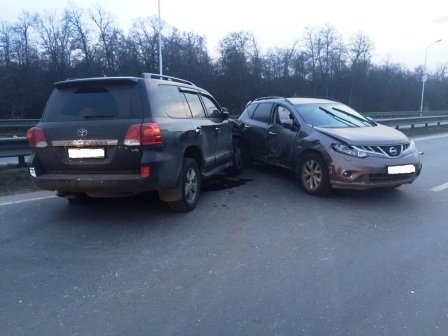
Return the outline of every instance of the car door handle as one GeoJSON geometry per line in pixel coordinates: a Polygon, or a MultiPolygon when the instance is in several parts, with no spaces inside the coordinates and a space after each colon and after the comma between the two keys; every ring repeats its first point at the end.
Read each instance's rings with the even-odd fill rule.
{"type": "Polygon", "coordinates": [[[221,128],[217,127],[216,126],[215,130],[217,133],[221,133],[221,128]]]}
{"type": "Polygon", "coordinates": [[[269,131],[268,134],[273,135],[277,135],[277,133],[272,131],[269,131]]]}
{"type": "Polygon", "coordinates": [[[246,128],[250,128],[250,125],[245,124],[244,127],[246,128]]]}
{"type": "Polygon", "coordinates": [[[197,127],[195,130],[196,134],[201,134],[201,132],[202,132],[200,127],[197,127]]]}

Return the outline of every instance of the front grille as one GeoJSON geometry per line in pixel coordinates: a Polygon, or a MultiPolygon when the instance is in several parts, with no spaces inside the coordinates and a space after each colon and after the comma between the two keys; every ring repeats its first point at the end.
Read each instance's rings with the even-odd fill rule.
{"type": "Polygon", "coordinates": [[[380,154],[391,158],[398,157],[405,151],[409,148],[410,144],[409,143],[406,143],[402,144],[394,145],[382,146],[378,146],[374,145],[368,146],[354,146],[364,151],[380,154]]]}
{"type": "Polygon", "coordinates": [[[374,183],[389,182],[405,180],[412,178],[415,174],[416,173],[407,173],[403,174],[368,174],[370,183],[374,183]]]}

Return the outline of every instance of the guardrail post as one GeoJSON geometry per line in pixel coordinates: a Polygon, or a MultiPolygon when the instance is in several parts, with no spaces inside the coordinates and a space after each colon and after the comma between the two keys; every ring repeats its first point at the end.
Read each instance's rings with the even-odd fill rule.
{"type": "Polygon", "coordinates": [[[18,163],[19,167],[24,167],[26,166],[25,159],[24,155],[20,155],[19,157],[18,155],[18,163]]]}

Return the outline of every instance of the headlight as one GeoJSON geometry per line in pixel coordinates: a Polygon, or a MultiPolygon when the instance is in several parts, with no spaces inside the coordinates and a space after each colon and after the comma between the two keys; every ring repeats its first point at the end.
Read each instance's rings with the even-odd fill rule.
{"type": "Polygon", "coordinates": [[[417,151],[415,143],[413,140],[410,140],[409,152],[410,151],[413,153],[417,151]]]}
{"type": "Polygon", "coordinates": [[[348,145],[342,144],[333,144],[332,147],[335,151],[348,155],[359,158],[364,158],[368,156],[367,152],[362,151],[352,147],[348,145]]]}

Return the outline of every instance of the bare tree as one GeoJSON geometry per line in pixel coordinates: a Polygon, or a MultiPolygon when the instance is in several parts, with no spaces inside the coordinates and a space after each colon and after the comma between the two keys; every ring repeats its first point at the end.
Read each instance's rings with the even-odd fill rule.
{"type": "Polygon", "coordinates": [[[35,23],[36,19],[36,15],[26,11],[22,11],[17,23],[13,27],[14,37],[12,43],[13,47],[13,51],[14,57],[19,65],[29,66],[34,49],[32,45],[31,37],[30,37],[32,28],[35,23]]]}
{"type": "Polygon", "coordinates": [[[110,13],[106,12],[103,8],[98,7],[90,13],[90,17],[98,29],[99,33],[99,44],[98,42],[101,57],[103,62],[105,63],[105,72],[110,73],[115,73],[118,67],[116,54],[118,50],[119,46],[122,41],[122,35],[119,29],[115,27],[114,21],[110,13]]]}
{"type": "Polygon", "coordinates": [[[8,67],[9,66],[11,61],[12,43],[11,39],[12,39],[13,30],[11,26],[5,22],[1,22],[0,25],[0,46],[1,50],[0,55],[0,60],[4,65],[8,67]]]}
{"type": "Polygon", "coordinates": [[[73,6],[65,11],[65,16],[67,21],[72,31],[73,35],[73,40],[74,48],[82,50],[87,67],[91,66],[93,59],[93,52],[90,43],[89,34],[90,32],[86,24],[83,20],[84,11],[73,6]]]}
{"type": "Polygon", "coordinates": [[[58,18],[55,13],[49,13],[44,16],[36,15],[36,28],[40,37],[41,43],[50,65],[56,68],[59,74],[65,74],[71,65],[71,57],[74,46],[73,32],[70,25],[68,17],[65,14],[62,18],[58,18]]]}
{"type": "Polygon", "coordinates": [[[140,18],[133,25],[130,33],[130,37],[134,42],[136,47],[136,51],[139,59],[144,65],[145,69],[147,69],[151,72],[154,72],[157,68],[158,63],[157,59],[158,55],[158,30],[159,30],[157,18],[155,17],[152,17],[144,19],[140,18]]]}

